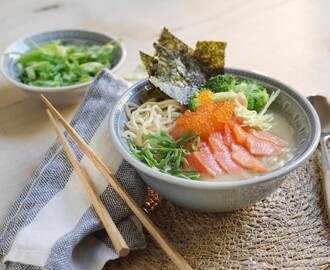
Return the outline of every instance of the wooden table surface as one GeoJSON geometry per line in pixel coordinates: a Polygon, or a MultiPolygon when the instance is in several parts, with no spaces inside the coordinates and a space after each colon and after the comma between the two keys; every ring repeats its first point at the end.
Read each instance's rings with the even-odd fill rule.
{"type": "MultiPolygon", "coordinates": [[[[184,0],[180,1],[122,0],[66,1],[62,0],[44,1],[30,0],[22,1],[14,0],[8,1],[0,0],[0,51],[4,51],[9,44],[21,37],[43,31],[68,28],[91,29],[112,34],[122,38],[127,50],[127,59],[117,74],[123,77],[134,72],[140,62],[138,51],[152,52],[152,44],[164,26],[168,27],[175,35],[193,47],[197,40],[222,40],[228,42],[226,54],[226,66],[254,70],[267,74],[288,84],[306,96],[315,93],[324,95],[330,98],[329,86],[330,82],[330,3],[326,0],[259,1],[251,0],[213,1],[184,0]]],[[[31,176],[41,160],[45,152],[55,139],[55,134],[47,118],[43,105],[28,97],[19,89],[11,85],[1,74],[0,79],[0,224],[2,223],[12,204],[21,191],[27,179],[31,176]]],[[[60,109],[61,113],[68,119],[72,116],[78,104],[60,109]]]]}

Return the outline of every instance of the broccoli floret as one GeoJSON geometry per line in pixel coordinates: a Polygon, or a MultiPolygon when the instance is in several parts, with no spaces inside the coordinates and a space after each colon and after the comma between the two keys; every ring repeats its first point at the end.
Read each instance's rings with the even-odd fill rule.
{"type": "Polygon", "coordinates": [[[253,80],[243,80],[241,83],[237,84],[234,88],[234,92],[239,93],[243,93],[246,97],[248,101],[248,106],[246,107],[250,110],[254,110],[258,112],[260,112],[262,109],[267,103],[269,99],[269,94],[268,94],[266,89],[263,84],[253,80]]]}
{"type": "Polygon", "coordinates": [[[253,97],[249,97],[247,100],[247,109],[250,110],[254,110],[255,104],[256,102],[254,98],[253,97]]]}
{"type": "MultiPolygon", "coordinates": [[[[208,79],[206,83],[205,88],[209,89],[214,93],[229,93],[231,92],[244,94],[247,100],[247,108],[250,110],[254,110],[259,113],[267,103],[269,100],[269,95],[264,85],[254,80],[244,80],[239,82],[235,76],[229,75],[218,75],[208,79]]],[[[194,110],[196,109],[195,107],[193,106],[194,110]]]]}
{"type": "Polygon", "coordinates": [[[189,100],[188,107],[191,111],[196,111],[197,107],[200,106],[199,102],[197,98],[198,97],[200,93],[203,89],[199,90],[198,90],[194,92],[193,93],[189,100]]]}
{"type": "Polygon", "coordinates": [[[262,96],[261,96],[257,98],[255,98],[255,103],[254,110],[258,112],[258,113],[262,110],[269,100],[269,95],[265,89],[263,92],[262,90],[262,96]]]}
{"type": "Polygon", "coordinates": [[[202,92],[203,91],[211,93],[211,100],[214,102],[221,102],[227,100],[233,100],[236,98],[237,94],[234,92],[225,92],[213,93],[211,90],[203,88],[204,89],[198,90],[200,91],[195,91],[189,101],[188,108],[192,111],[196,111],[198,107],[200,107],[203,103],[203,98],[200,98],[200,95],[202,92]]]}
{"type": "Polygon", "coordinates": [[[220,92],[228,92],[233,91],[234,87],[235,86],[237,82],[236,77],[235,77],[231,75],[218,75],[209,78],[206,83],[205,88],[209,89],[213,92],[215,93],[220,92]]]}

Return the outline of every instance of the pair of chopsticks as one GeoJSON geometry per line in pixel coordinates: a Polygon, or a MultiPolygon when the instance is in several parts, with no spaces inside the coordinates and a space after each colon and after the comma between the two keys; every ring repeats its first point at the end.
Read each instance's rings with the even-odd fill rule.
{"type": "Polygon", "coordinates": [[[99,197],[93,185],[84,169],[77,159],[72,149],[60,129],[57,121],[59,121],[68,133],[95,166],[105,178],[111,186],[124,201],[140,221],[145,228],[155,240],[172,261],[179,269],[192,269],[182,256],[177,251],[172,244],[168,241],[164,235],[156,226],[113,175],[111,172],[86,143],[71,126],[53,106],[44,95],[40,96],[48,108],[47,113],[68,157],[87,192],[89,195],[96,212],[104,226],[119,256],[127,256],[130,250],[99,197]]]}

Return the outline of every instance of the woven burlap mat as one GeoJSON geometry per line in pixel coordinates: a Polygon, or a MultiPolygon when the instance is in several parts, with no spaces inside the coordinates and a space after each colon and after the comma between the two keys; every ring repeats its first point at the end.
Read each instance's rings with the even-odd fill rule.
{"type": "MultiPolygon", "coordinates": [[[[325,269],[330,268],[330,230],[329,221],[325,209],[322,195],[320,153],[319,148],[310,160],[288,176],[283,185],[270,196],[254,205],[232,213],[202,213],[178,207],[164,200],[149,214],[154,223],[165,233],[169,240],[186,259],[193,269],[325,269]]],[[[146,250],[132,251],[127,257],[108,263],[104,269],[177,269],[174,265],[157,245],[150,235],[146,233],[147,243],[146,250]]]]}

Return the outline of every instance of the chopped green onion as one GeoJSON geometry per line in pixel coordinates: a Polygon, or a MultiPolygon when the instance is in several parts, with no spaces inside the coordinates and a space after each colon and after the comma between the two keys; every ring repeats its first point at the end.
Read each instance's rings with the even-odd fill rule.
{"type": "MultiPolygon", "coordinates": [[[[115,41],[111,41],[103,45],[94,45],[88,46],[64,44],[59,41],[57,41],[39,46],[31,41],[29,42],[32,51],[20,55],[17,64],[20,71],[20,78],[23,83],[34,86],[52,87],[73,85],[76,84],[90,81],[101,69],[106,68],[110,69],[115,65],[117,53],[119,46],[119,42],[115,41]]],[[[9,54],[18,54],[13,52],[9,54]]]]}
{"type": "Polygon", "coordinates": [[[136,145],[133,141],[129,140],[128,143],[130,149],[132,153],[136,158],[150,167],[157,168],[159,171],[182,178],[198,180],[201,177],[198,171],[183,169],[182,164],[187,162],[186,158],[184,157],[190,154],[189,150],[196,151],[193,149],[197,149],[199,142],[199,136],[188,133],[176,140],[164,133],[162,131],[160,135],[145,135],[145,137],[148,141],[150,147],[136,145]]]}

